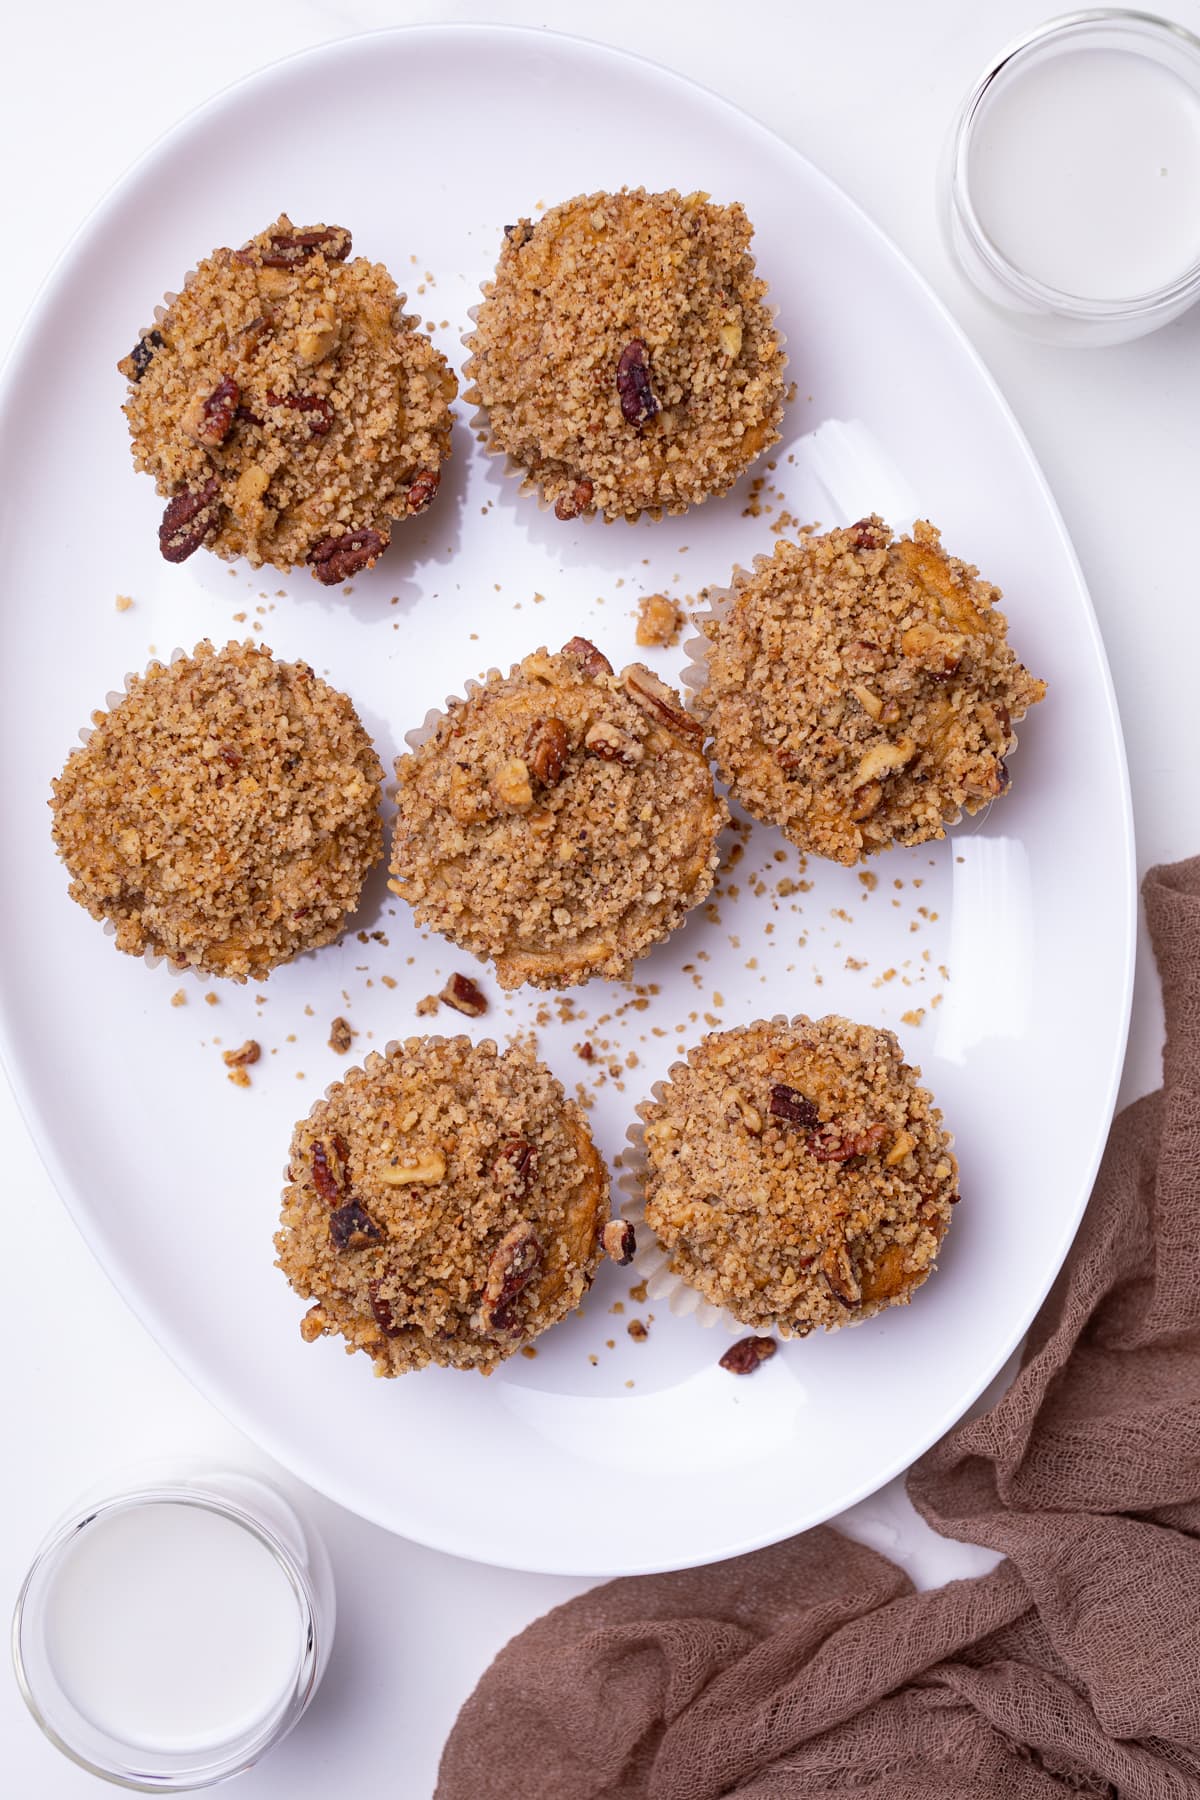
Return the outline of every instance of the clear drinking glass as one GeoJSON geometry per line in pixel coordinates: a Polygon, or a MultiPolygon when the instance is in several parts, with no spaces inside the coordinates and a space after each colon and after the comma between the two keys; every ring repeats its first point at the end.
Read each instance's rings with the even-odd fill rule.
{"type": "Polygon", "coordinates": [[[973,156],[992,109],[1002,97],[1012,101],[1015,84],[1063,59],[1056,78],[1069,80],[1068,62],[1081,51],[1099,50],[1128,59],[1142,58],[1179,78],[1200,103],[1200,40],[1180,24],[1144,12],[1105,8],[1075,13],[1047,22],[1008,48],[968,94],[950,132],[940,174],[939,212],[952,255],[966,278],[1006,321],[1040,340],[1075,346],[1104,346],[1140,336],[1174,319],[1200,296],[1200,255],[1148,289],[1111,298],[1096,298],[1047,283],[1006,255],[979,214],[973,156]]]}
{"type": "MultiPolygon", "coordinates": [[[[322,1541],[275,1489],[248,1473],[183,1467],[147,1478],[138,1486],[81,1502],[43,1540],[19,1594],[13,1619],[12,1648],[18,1687],[39,1725],[54,1744],[81,1767],[118,1785],[146,1792],[176,1792],[211,1786],[247,1769],[294,1727],[313,1697],[328,1660],[334,1633],[335,1599],[331,1568],[322,1541]],[[248,1696],[239,1716],[208,1722],[199,1704],[196,1727],[157,1730],[151,1706],[133,1731],[119,1728],[79,1676],[79,1667],[100,1671],[92,1678],[101,1690],[115,1679],[104,1658],[104,1608],[97,1608],[97,1546],[101,1546],[100,1569],[111,1590],[114,1558],[145,1541],[147,1566],[138,1571],[153,1578],[165,1521],[184,1546],[199,1538],[205,1575],[218,1583],[226,1572],[246,1607],[244,1572],[250,1569],[271,1605],[272,1654],[269,1692],[260,1707],[248,1696]],[[91,1640],[86,1646],[63,1644],[63,1616],[91,1640]]],[[[186,1648],[186,1621],[180,1619],[173,1649],[186,1648]]],[[[203,1677],[205,1650],[196,1648],[196,1668],[203,1677]]],[[[171,1646],[163,1646],[164,1668],[169,1672],[171,1646]]],[[[230,1645],[231,1656],[246,1645],[230,1645]]]]}

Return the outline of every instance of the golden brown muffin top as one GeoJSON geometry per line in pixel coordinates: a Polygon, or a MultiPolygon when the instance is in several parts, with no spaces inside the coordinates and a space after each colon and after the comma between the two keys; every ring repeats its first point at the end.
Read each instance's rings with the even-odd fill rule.
{"type": "Polygon", "coordinates": [[[714,841],[729,815],[716,795],[696,724],[673,689],[639,664],[617,675],[593,643],[577,638],[553,656],[541,649],[450,705],[427,742],[396,763],[398,812],[391,862],[392,889],[413,906],[419,919],[471,951],[493,960],[502,985],[570,986],[598,973],[617,980],[709,893],[718,859],[714,841]]]}
{"type": "Polygon", "coordinates": [[[397,1375],[432,1363],[487,1371],[578,1305],[603,1255],[604,1228],[609,1218],[609,1179],[579,1109],[530,1050],[456,1038],[410,1038],[350,1070],[295,1128],[277,1248],[280,1266],[296,1292],[315,1301],[301,1328],[306,1340],[334,1333],[372,1357],[379,1375],[397,1375]]]}
{"type": "Polygon", "coordinates": [[[817,1325],[831,1330],[907,1300],[930,1271],[956,1198],[957,1166],[939,1112],[906,1063],[894,1034],[832,1016],[760,1023],[708,1035],[672,1070],[658,1098],[640,1107],[647,1163],[646,1219],[669,1253],[671,1269],[714,1303],[753,1327],[777,1324],[789,1335],[805,1335],[817,1325]]]}
{"type": "Polygon", "coordinates": [[[241,250],[217,249],[197,269],[119,367],[130,383],[126,407],[136,467],[153,474],[159,493],[170,497],[158,538],[167,561],[182,561],[202,544],[223,556],[287,569],[307,562],[318,580],[333,586],[371,564],[388,544],[393,522],[424,510],[433,498],[450,448],[451,412],[458,384],[446,361],[404,312],[404,300],[384,266],[350,256],[351,235],[341,227],[294,228],[285,214],[241,250]]]}
{"type": "Polygon", "coordinates": [[[306,664],[277,662],[266,645],[229,643],[221,652],[203,641],[192,654],[129,679],[128,693],[107,712],[96,711],[89,740],[71,753],[51,797],[54,841],[72,877],[70,894],[97,918],[113,921],[118,948],[135,955],[150,949],[177,964],[240,980],[263,978],[277,965],[335,938],[357,905],[366,874],[382,853],[379,759],[348,698],[318,678],[306,664]]]}
{"type": "Polygon", "coordinates": [[[799,848],[848,864],[880,849],[940,837],[963,809],[972,813],[1007,790],[1007,754],[1016,746],[1013,726],[1046,692],[1009,648],[999,590],[979,578],[977,570],[944,552],[935,527],[919,521],[911,538],[898,538],[874,515],[854,525],[795,543],[783,541],[751,572],[737,571],[728,601],[717,601],[716,617],[706,622],[708,673],[695,707],[713,735],[716,765],[738,800],[756,817],[779,826],[799,848]]]}
{"type": "Polygon", "coordinates": [[[495,277],[484,290],[464,372],[486,412],[492,445],[526,469],[562,519],[597,510],[612,518],[681,510],[727,490],[753,459],[779,436],[785,358],[748,248],[753,230],[741,206],[713,204],[706,194],[625,190],[580,196],[507,228],[495,277]]]}

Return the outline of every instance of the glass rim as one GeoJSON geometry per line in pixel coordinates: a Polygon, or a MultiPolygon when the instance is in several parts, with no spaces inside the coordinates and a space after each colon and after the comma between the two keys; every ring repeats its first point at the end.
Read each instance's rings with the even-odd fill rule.
{"type": "Polygon", "coordinates": [[[244,1771],[292,1729],[305,1710],[316,1683],[323,1644],[316,1597],[307,1571],[275,1530],[247,1508],[206,1487],[163,1483],[128,1490],[73,1509],[42,1541],[21,1584],[14,1608],[11,1631],[11,1652],[17,1686],[32,1717],[48,1740],[76,1766],[113,1784],[138,1792],[184,1792],[212,1786],[244,1771]],[[216,1514],[249,1532],[268,1552],[289,1582],[299,1604],[299,1650],[294,1681],[280,1703],[262,1723],[248,1728],[228,1746],[190,1752],[165,1752],[129,1745],[129,1768],[103,1761],[68,1740],[37,1693],[28,1668],[23,1639],[38,1577],[51,1571],[79,1531],[101,1518],[155,1504],[187,1505],[216,1514]],[[179,1765],[154,1773],[154,1757],[179,1765]]]}
{"type": "Polygon", "coordinates": [[[1166,42],[1190,56],[1196,65],[1200,93],[1200,38],[1183,24],[1152,13],[1119,6],[1080,10],[1046,21],[1010,43],[974,84],[960,110],[953,132],[951,160],[951,204],[973,247],[994,276],[1018,296],[1040,309],[1073,319],[1100,322],[1132,320],[1200,294],[1200,256],[1178,276],[1159,287],[1111,300],[1075,294],[1036,279],[1003,253],[982,224],[972,199],[968,167],[969,153],[980,113],[996,81],[1016,64],[1054,40],[1086,35],[1092,28],[1125,27],[1142,36],[1166,42]]]}

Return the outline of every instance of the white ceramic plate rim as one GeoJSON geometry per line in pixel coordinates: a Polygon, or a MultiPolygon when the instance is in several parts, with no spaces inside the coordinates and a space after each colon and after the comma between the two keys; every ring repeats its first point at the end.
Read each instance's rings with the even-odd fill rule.
{"type": "MultiPolygon", "coordinates": [[[[1118,963],[1106,969],[1106,979],[1121,988],[1120,1029],[1115,1035],[1105,1096],[1073,1206],[1063,1212],[1061,1237],[1046,1279],[1029,1300],[1008,1340],[956,1404],[914,1436],[911,1445],[843,1496],[848,1508],[901,1473],[965,1414],[1018,1347],[1059,1271],[1076,1234],[1107,1139],[1123,1065],[1132,998],[1137,915],[1137,881],[1131,798],[1124,741],[1110,672],[1097,621],[1079,562],[1045,477],[1003,395],[974,346],[937,294],[875,222],[806,156],[732,102],[650,58],[574,34],[504,24],[455,22],[398,26],[336,38],[269,63],[223,89],[156,139],[124,172],[81,223],[39,287],[0,372],[0,438],[6,437],[14,377],[47,293],[70,280],[73,263],[124,192],[167,146],[229,107],[265,78],[291,65],[319,61],[331,50],[368,39],[509,36],[543,45],[560,41],[602,56],[634,62],[701,94],[804,167],[808,178],[830,190],[904,272],[977,371],[1028,468],[1080,598],[1119,764],[1123,926],[1118,963]]],[[[119,1277],[121,1253],[97,1214],[80,1196],[57,1155],[53,1131],[25,1079],[19,1051],[19,1021],[12,1014],[0,964],[0,1055],[21,1113],[54,1186],[92,1252],[133,1311],[180,1370],[228,1419],[298,1476],[339,1504],[393,1532],[395,1521],[342,1487],[328,1468],[293,1443],[282,1441],[220,1381],[209,1381],[201,1358],[147,1294],[125,1295],[119,1277]]],[[[676,1560],[628,1561],[619,1572],[601,1560],[591,1563],[555,1554],[550,1542],[533,1562],[496,1543],[465,1546],[454,1533],[443,1536],[428,1526],[413,1538],[432,1548],[498,1566],[551,1574],[612,1576],[703,1564],[715,1558],[701,1554],[676,1560]]],[[[718,1560],[743,1554],[819,1523],[830,1515],[823,1507],[813,1516],[800,1515],[784,1530],[769,1530],[722,1543],[718,1560]]]]}

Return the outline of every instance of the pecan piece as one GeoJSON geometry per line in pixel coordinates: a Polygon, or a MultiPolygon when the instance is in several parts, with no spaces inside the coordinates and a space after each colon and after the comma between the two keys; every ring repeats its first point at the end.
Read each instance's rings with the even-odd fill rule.
{"type": "Polygon", "coordinates": [[[527,738],[524,755],[533,779],[543,787],[555,787],[561,780],[570,746],[569,734],[563,721],[556,716],[535,720],[527,738]]]}
{"type": "Polygon", "coordinates": [[[511,1139],[502,1143],[493,1165],[493,1173],[519,1196],[525,1196],[536,1174],[538,1154],[535,1144],[523,1139],[511,1139]]]}
{"type": "Polygon", "coordinates": [[[164,559],[171,563],[182,563],[219,527],[223,508],[217,497],[220,485],[217,477],[213,476],[199,489],[186,489],[172,498],[165,509],[158,531],[160,551],[164,559]]]}
{"type": "Polygon", "coordinates": [[[130,354],[118,363],[118,371],[134,384],[140,383],[152,359],[156,349],[163,347],[165,341],[161,333],[156,329],[151,329],[141,335],[130,354]]]}
{"type": "Polygon", "coordinates": [[[635,663],[623,670],[622,683],[629,696],[647,716],[697,744],[703,742],[704,728],[683,706],[677,693],[650,670],[635,663]]]}
{"type": "Polygon", "coordinates": [[[325,539],[316,545],[307,558],[317,580],[324,585],[338,585],[364,569],[371,568],[390,542],[387,537],[371,529],[365,528],[325,539]]]}
{"type": "Polygon", "coordinates": [[[827,1246],[820,1258],[820,1271],[835,1298],[844,1306],[849,1308],[859,1304],[862,1297],[861,1285],[845,1242],[827,1246]]]}
{"type": "Polygon", "coordinates": [[[326,436],[334,423],[335,415],[332,405],[327,398],[305,394],[280,395],[269,389],[265,398],[268,406],[286,408],[309,416],[309,429],[312,436],[326,436]]]}
{"type": "Polygon", "coordinates": [[[423,1185],[438,1185],[446,1174],[446,1160],[440,1149],[434,1148],[416,1153],[416,1159],[406,1164],[394,1163],[384,1165],[376,1169],[374,1178],[385,1185],[394,1186],[423,1185]]]}
{"type": "Polygon", "coordinates": [[[407,511],[410,516],[416,515],[427,509],[436,495],[440,484],[440,472],[420,469],[410,484],[407,493],[407,511]]]}
{"type": "Polygon", "coordinates": [[[824,1162],[843,1162],[857,1156],[865,1156],[875,1150],[889,1135],[889,1128],[880,1122],[855,1135],[840,1136],[829,1124],[809,1136],[806,1147],[816,1160],[824,1162]]]}
{"type": "Polygon", "coordinates": [[[881,548],[887,544],[890,534],[883,522],[878,516],[870,516],[861,519],[848,528],[852,548],[871,550],[881,548]]]}
{"type": "Polygon", "coordinates": [[[584,735],[584,751],[606,761],[616,762],[628,767],[634,767],[644,759],[644,748],[635,738],[621,728],[606,720],[599,720],[592,724],[584,735]]]}
{"type": "Polygon", "coordinates": [[[741,1375],[752,1373],[764,1362],[776,1354],[777,1346],[775,1338],[764,1336],[750,1336],[740,1340],[729,1348],[719,1359],[719,1366],[731,1373],[741,1375]]]}
{"type": "Polygon", "coordinates": [[[352,1198],[330,1214],[330,1238],[338,1251],[363,1249],[368,1243],[379,1241],[384,1236],[378,1225],[373,1222],[357,1199],[352,1198]]]}
{"type": "Polygon", "coordinates": [[[819,1123],[819,1113],[816,1105],[799,1091],[785,1084],[775,1084],[770,1090],[769,1111],[772,1116],[809,1130],[819,1123]]]}
{"type": "Polygon", "coordinates": [[[313,1182],[319,1196],[332,1206],[341,1199],[346,1185],[346,1164],[348,1152],[345,1142],[338,1134],[332,1134],[328,1140],[314,1140],[310,1149],[310,1162],[313,1182]]]}
{"type": "Polygon", "coordinates": [[[211,450],[223,444],[232,429],[240,404],[240,387],[231,376],[225,376],[207,397],[197,397],[188,408],[182,421],[183,431],[203,448],[211,450]]]}
{"type": "Polygon", "coordinates": [[[491,1256],[481,1308],[481,1328],[486,1333],[505,1336],[520,1333],[514,1317],[515,1305],[539,1272],[543,1258],[542,1246],[533,1225],[527,1220],[519,1220],[505,1235],[491,1256]]]}
{"type": "Polygon", "coordinates": [[[611,1219],[603,1226],[602,1243],[604,1254],[622,1267],[632,1262],[636,1249],[636,1237],[634,1225],[627,1220],[611,1219]]]}
{"type": "Polygon", "coordinates": [[[223,1051],[223,1062],[231,1068],[240,1068],[257,1063],[261,1055],[261,1047],[256,1040],[248,1039],[239,1049],[223,1051]]]}
{"type": "Polygon", "coordinates": [[[473,979],[459,973],[453,973],[439,996],[442,1001],[469,1017],[480,1017],[488,1011],[488,1000],[473,979]]]}
{"type": "Polygon", "coordinates": [[[651,388],[647,348],[643,340],[634,337],[622,352],[617,365],[616,384],[623,416],[628,423],[639,425],[659,412],[659,403],[651,388]]]}
{"type": "Polygon", "coordinates": [[[391,1304],[380,1293],[381,1281],[375,1280],[368,1283],[368,1291],[372,1314],[386,1337],[395,1337],[400,1335],[403,1328],[396,1323],[391,1304]]]}
{"type": "Polygon", "coordinates": [[[585,638],[576,636],[563,646],[561,654],[576,662],[584,675],[591,679],[613,675],[612,665],[595,644],[585,638]]]}
{"type": "Polygon", "coordinates": [[[575,484],[569,493],[559,497],[554,506],[554,515],[561,521],[570,521],[580,516],[591,506],[594,490],[593,483],[589,480],[584,479],[575,484]]]}
{"type": "Polygon", "coordinates": [[[320,229],[270,234],[270,249],[262,254],[261,261],[264,267],[289,269],[299,265],[318,252],[331,261],[343,261],[349,256],[352,245],[351,233],[342,227],[327,227],[320,229]]]}

